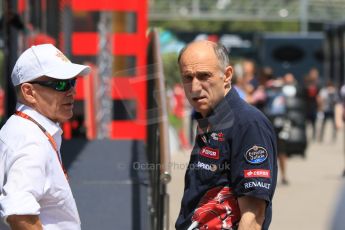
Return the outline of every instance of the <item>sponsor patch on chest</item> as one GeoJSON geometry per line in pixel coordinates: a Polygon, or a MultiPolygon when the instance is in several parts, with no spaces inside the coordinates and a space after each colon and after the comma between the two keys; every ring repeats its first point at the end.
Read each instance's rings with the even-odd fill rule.
{"type": "Polygon", "coordinates": [[[260,164],[264,162],[267,158],[268,157],[268,153],[266,149],[260,146],[254,145],[254,146],[247,150],[244,156],[247,162],[251,164],[260,164]]]}
{"type": "Polygon", "coordinates": [[[218,169],[217,165],[213,164],[207,164],[199,161],[197,164],[198,169],[199,168],[203,168],[202,169],[214,172],[217,171],[217,167],[218,169]]]}
{"type": "Polygon", "coordinates": [[[270,189],[270,185],[271,185],[270,183],[266,183],[258,181],[252,181],[250,182],[244,183],[244,188],[247,189],[254,187],[258,187],[266,189],[270,189]]]}
{"type": "Polygon", "coordinates": [[[203,147],[200,151],[200,155],[204,156],[205,157],[215,159],[219,159],[219,149],[215,149],[208,147],[204,146],[206,147],[203,147]]]}
{"type": "Polygon", "coordinates": [[[270,170],[260,169],[252,169],[250,170],[244,170],[244,177],[247,178],[270,178],[270,170]]]}
{"type": "Polygon", "coordinates": [[[224,140],[224,134],[221,132],[218,133],[214,132],[209,136],[211,136],[213,140],[221,142],[225,141],[224,140]]]}

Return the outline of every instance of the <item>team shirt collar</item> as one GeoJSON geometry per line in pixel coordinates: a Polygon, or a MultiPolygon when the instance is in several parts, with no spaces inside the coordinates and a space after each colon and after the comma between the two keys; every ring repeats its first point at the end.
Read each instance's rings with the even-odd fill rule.
{"type": "Polygon", "coordinates": [[[63,132],[61,128],[60,127],[59,123],[56,123],[52,121],[32,108],[26,105],[19,103],[17,103],[16,108],[16,110],[24,113],[31,117],[35,120],[47,130],[50,135],[54,136],[57,134],[61,136],[63,132]]]}
{"type": "Polygon", "coordinates": [[[224,128],[225,124],[227,127],[229,122],[229,117],[224,115],[234,114],[234,109],[237,105],[242,99],[241,99],[236,91],[232,86],[229,91],[225,96],[215,107],[205,119],[200,113],[196,113],[196,118],[198,122],[199,127],[203,130],[208,130],[212,128],[214,130],[218,130],[224,128]]]}

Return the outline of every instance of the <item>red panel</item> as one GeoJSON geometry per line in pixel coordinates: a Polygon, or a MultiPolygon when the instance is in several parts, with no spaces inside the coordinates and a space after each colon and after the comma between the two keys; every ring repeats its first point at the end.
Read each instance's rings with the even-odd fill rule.
{"type": "MultiPolygon", "coordinates": [[[[146,46],[146,36],[139,36],[136,34],[115,34],[113,37],[114,47],[113,54],[118,55],[133,55],[139,53],[144,53],[146,46]]],[[[98,34],[95,32],[90,32],[86,33],[80,32],[75,32],[72,36],[72,41],[73,47],[72,52],[77,55],[96,55],[98,51],[97,49],[98,41],[98,34]]]]}
{"type": "Polygon", "coordinates": [[[147,0],[141,0],[141,2],[140,6],[137,11],[137,26],[138,30],[137,33],[145,36],[146,34],[147,29],[148,25],[148,21],[147,17],[148,13],[147,9],[148,5],[147,0]]]}
{"type": "Polygon", "coordinates": [[[81,77],[79,77],[77,81],[76,87],[75,91],[76,90],[75,100],[83,100],[84,98],[84,79],[81,77]]]}
{"type": "Polygon", "coordinates": [[[145,40],[145,36],[136,34],[131,34],[121,33],[123,34],[118,33],[113,36],[114,49],[113,53],[117,55],[131,55],[136,54],[145,50],[144,42],[145,40]]]}
{"type": "Polygon", "coordinates": [[[67,121],[68,122],[64,122],[63,125],[62,130],[63,128],[63,137],[66,139],[71,139],[72,137],[72,129],[71,122],[67,121]]]}
{"type": "Polygon", "coordinates": [[[72,9],[76,11],[114,11],[121,11],[119,10],[126,11],[133,11],[137,10],[140,5],[143,4],[142,0],[72,0],[72,9]]]}
{"type": "Polygon", "coordinates": [[[114,99],[125,99],[134,98],[136,95],[135,87],[130,83],[130,79],[126,77],[122,77],[118,78],[113,78],[112,81],[112,88],[111,92],[113,100],[114,99]]]}
{"type": "MultiPolygon", "coordinates": [[[[140,7],[137,12],[137,34],[143,35],[139,38],[140,42],[140,48],[138,51],[137,66],[142,67],[146,66],[147,65],[146,58],[147,53],[148,41],[146,34],[148,26],[148,18],[147,20],[148,14],[147,8],[148,6],[148,1],[146,0],[142,0],[142,3],[140,7]]],[[[138,73],[138,75],[140,75],[145,74],[146,70],[143,72],[138,73]]]]}
{"type": "Polygon", "coordinates": [[[18,0],[18,7],[17,5],[18,9],[18,13],[20,14],[23,14],[27,6],[26,5],[26,1],[24,0],[18,0]]]}
{"type": "Polygon", "coordinates": [[[47,6],[47,0],[41,0],[41,8],[44,14],[46,14],[47,6]]]}
{"type": "MultiPolygon", "coordinates": [[[[148,26],[147,17],[147,0],[72,0],[72,10],[77,11],[129,11],[137,13],[137,32],[134,34],[121,33],[123,34],[114,34],[113,38],[114,44],[113,55],[128,55],[136,57],[136,63],[137,73],[136,77],[130,78],[112,78],[112,99],[132,99],[137,100],[137,120],[131,121],[113,121],[110,125],[110,135],[112,139],[131,139],[146,140],[146,123],[147,103],[146,94],[147,90],[146,61],[146,52],[148,41],[145,35],[148,26]]],[[[72,55],[78,56],[93,56],[98,54],[98,34],[95,32],[89,32],[85,33],[80,32],[72,34],[72,55]]],[[[83,84],[80,80],[77,87],[77,92],[76,99],[84,99],[84,93],[82,89],[83,84]]]]}
{"type": "Polygon", "coordinates": [[[143,119],[143,121],[114,121],[112,122],[110,130],[111,130],[111,134],[110,134],[112,139],[130,139],[145,140],[146,138],[146,123],[143,119]]]}
{"type": "Polygon", "coordinates": [[[76,32],[72,34],[72,54],[75,55],[96,55],[98,52],[98,35],[97,33],[89,32],[76,32]]]}
{"type": "Polygon", "coordinates": [[[143,86],[145,89],[146,85],[146,81],[142,81],[143,78],[137,78],[139,77],[133,78],[124,77],[118,78],[118,77],[112,79],[112,98],[115,99],[126,99],[136,97],[140,97],[144,95],[143,86]]]}
{"type": "MultiPolygon", "coordinates": [[[[145,36],[139,36],[136,34],[115,34],[113,37],[114,46],[113,53],[115,55],[134,55],[139,54],[141,56],[146,53],[146,40],[147,40],[145,36]]],[[[75,32],[72,36],[72,55],[96,55],[98,52],[98,34],[94,32],[75,32]]]]}
{"type": "Polygon", "coordinates": [[[141,77],[145,76],[145,81],[146,79],[146,75],[148,66],[147,68],[146,63],[146,58],[142,53],[146,53],[146,51],[143,51],[137,55],[137,62],[136,66],[137,70],[137,75],[141,77]]]}
{"type": "Polygon", "coordinates": [[[91,66],[91,70],[90,74],[89,74],[83,78],[84,80],[84,84],[85,100],[85,125],[87,129],[86,131],[86,135],[89,140],[95,139],[96,137],[96,116],[95,111],[96,113],[95,106],[95,92],[94,83],[95,77],[96,67],[94,66],[90,63],[87,64],[91,66]]]}

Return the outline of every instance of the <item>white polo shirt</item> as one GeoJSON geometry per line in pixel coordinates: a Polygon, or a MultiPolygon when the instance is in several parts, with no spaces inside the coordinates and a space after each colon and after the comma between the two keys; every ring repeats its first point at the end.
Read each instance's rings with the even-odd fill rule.
{"type": "MultiPolygon", "coordinates": [[[[31,121],[16,115],[12,115],[0,131],[0,214],[2,218],[15,214],[18,215],[39,215],[44,230],[80,230],[80,219],[70,187],[62,169],[57,155],[53,147],[39,127],[31,121]]],[[[53,122],[31,108],[21,104],[17,104],[17,110],[25,113],[34,119],[48,131],[56,142],[59,150],[61,145],[61,137],[62,131],[58,124],[53,122]]]]}

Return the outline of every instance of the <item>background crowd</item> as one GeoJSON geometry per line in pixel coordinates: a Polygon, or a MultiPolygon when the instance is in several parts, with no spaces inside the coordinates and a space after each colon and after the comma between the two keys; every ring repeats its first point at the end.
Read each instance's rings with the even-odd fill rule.
{"type": "MultiPolygon", "coordinates": [[[[321,142],[325,141],[332,142],[336,141],[337,133],[343,126],[345,91],[345,86],[336,85],[325,76],[322,76],[317,68],[313,67],[303,76],[296,76],[288,72],[281,76],[276,75],[270,66],[259,67],[254,60],[246,59],[232,63],[234,70],[234,75],[232,79],[232,85],[237,91],[241,98],[262,111],[271,121],[276,131],[278,143],[278,154],[281,182],[284,186],[289,184],[286,170],[288,158],[294,155],[298,155],[304,158],[306,150],[308,146],[308,142],[314,141],[321,142]],[[324,140],[325,127],[327,122],[332,123],[332,135],[330,140],[324,140]]],[[[185,98],[180,84],[176,84],[169,94],[170,108],[170,120],[176,128],[181,149],[188,149],[191,145],[194,139],[195,122],[193,122],[193,110],[189,108],[185,98]]]]}

